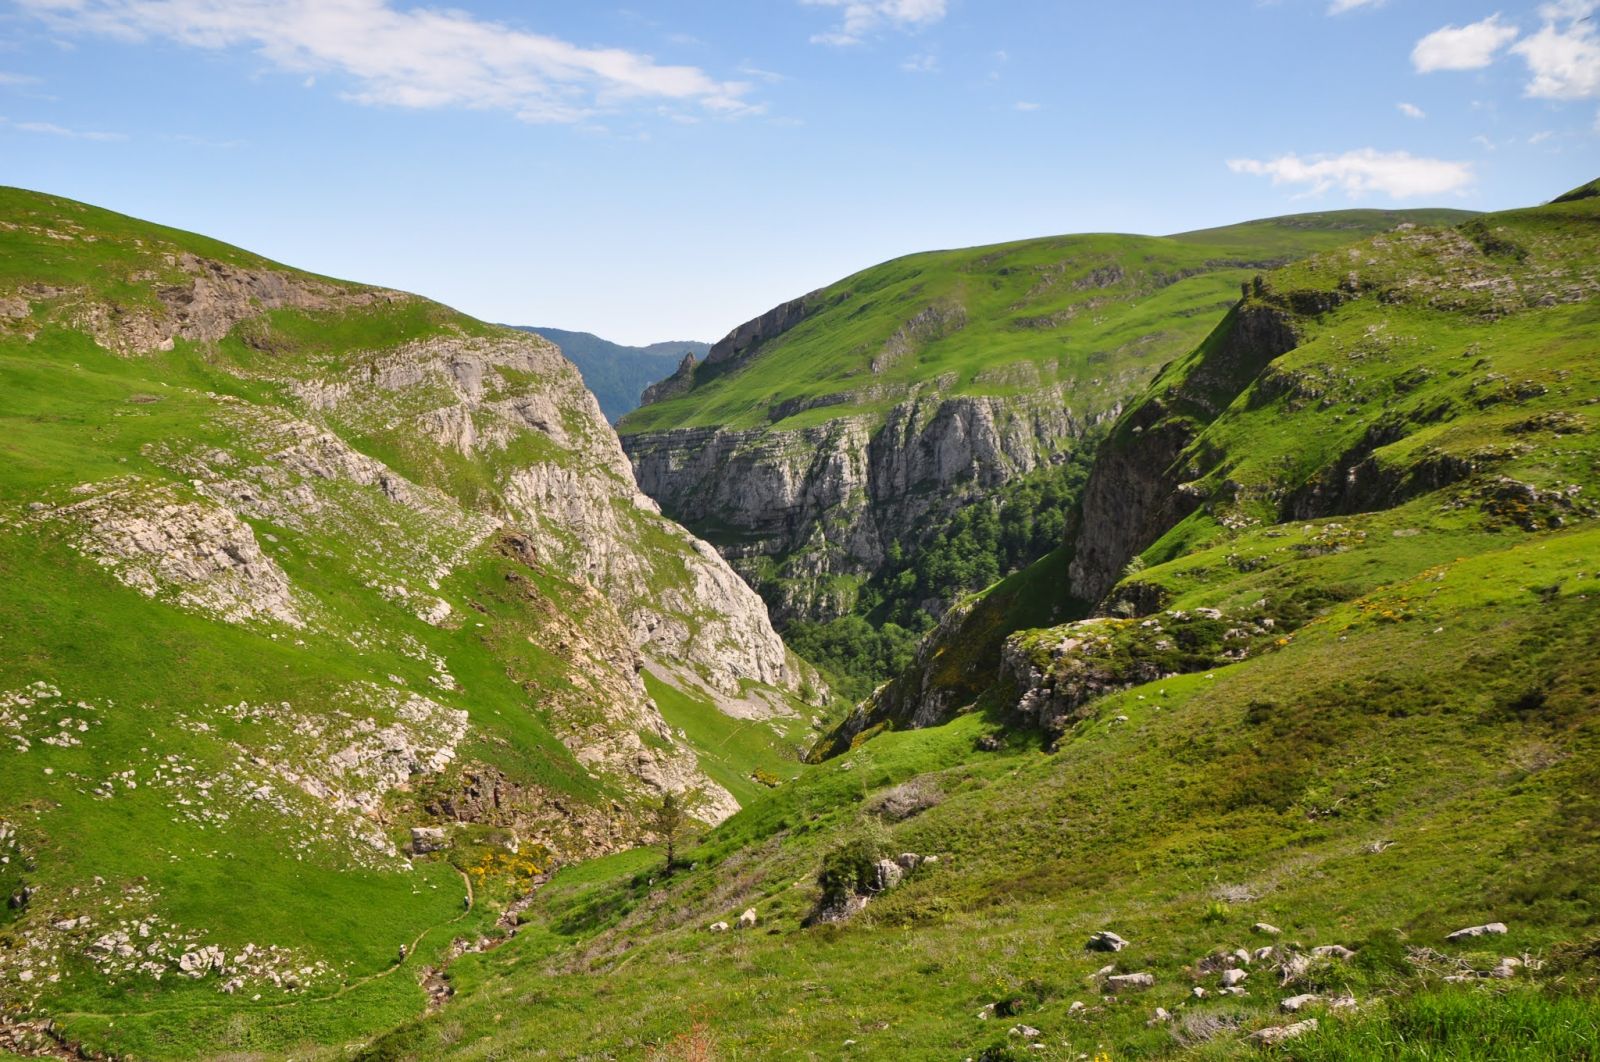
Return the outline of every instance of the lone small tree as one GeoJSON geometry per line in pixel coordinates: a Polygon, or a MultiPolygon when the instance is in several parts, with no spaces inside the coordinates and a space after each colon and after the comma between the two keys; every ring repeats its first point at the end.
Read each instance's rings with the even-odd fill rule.
{"type": "Polygon", "coordinates": [[[655,810],[653,821],[654,830],[666,845],[666,871],[670,874],[676,862],[676,843],[686,822],[687,814],[684,799],[677,793],[667,792],[655,810]]]}

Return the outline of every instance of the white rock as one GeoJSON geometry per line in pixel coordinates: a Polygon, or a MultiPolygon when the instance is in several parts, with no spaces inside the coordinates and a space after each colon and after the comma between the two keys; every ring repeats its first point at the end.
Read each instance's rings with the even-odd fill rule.
{"type": "Polygon", "coordinates": [[[1102,931],[1092,935],[1087,944],[1088,950],[1107,952],[1119,952],[1128,946],[1129,942],[1114,932],[1102,931]]]}
{"type": "Polygon", "coordinates": [[[1452,942],[1482,937],[1488,935],[1503,935],[1508,933],[1508,927],[1503,923],[1495,922],[1482,925],[1465,928],[1449,934],[1446,939],[1452,942]]]}
{"type": "Polygon", "coordinates": [[[1253,1043],[1260,1045],[1273,1045],[1297,1038],[1318,1028],[1317,1019],[1308,1019],[1288,1026],[1273,1027],[1262,1029],[1252,1034],[1248,1039],[1253,1043]]]}
{"type": "Polygon", "coordinates": [[[1231,988],[1242,984],[1249,976],[1247,972],[1236,968],[1223,971],[1221,977],[1221,981],[1224,987],[1231,988]]]}
{"type": "Polygon", "coordinates": [[[743,929],[747,929],[754,928],[758,922],[758,915],[754,908],[747,908],[739,917],[737,921],[738,928],[743,929]]]}
{"type": "Polygon", "coordinates": [[[1307,993],[1290,997],[1281,1001],[1280,1008],[1287,1013],[1294,1013],[1313,1003],[1320,1002],[1322,997],[1316,994],[1307,993]]]}
{"type": "Polygon", "coordinates": [[[1252,928],[1254,932],[1265,935],[1272,936],[1279,936],[1283,931],[1279,928],[1266,922],[1258,922],[1252,928]]]}
{"type": "Polygon", "coordinates": [[[1147,989],[1155,984],[1155,979],[1152,974],[1144,972],[1130,974],[1109,976],[1106,980],[1107,986],[1115,991],[1147,989]]]}

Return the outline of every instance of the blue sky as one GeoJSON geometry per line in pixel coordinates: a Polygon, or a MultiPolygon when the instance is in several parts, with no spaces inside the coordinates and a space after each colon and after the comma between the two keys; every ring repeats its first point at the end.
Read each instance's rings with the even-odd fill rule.
{"type": "Polygon", "coordinates": [[[1281,213],[1350,206],[1441,205],[1493,209],[1537,202],[1600,175],[1600,0],[1204,0],[1082,3],[1077,0],[671,0],[620,7],[599,0],[418,6],[406,0],[0,0],[0,182],[40,189],[216,236],[307,269],[421,292],[487,319],[589,330],[623,341],[717,337],[773,304],[900,253],[1075,231],[1172,232],[1281,213]]]}

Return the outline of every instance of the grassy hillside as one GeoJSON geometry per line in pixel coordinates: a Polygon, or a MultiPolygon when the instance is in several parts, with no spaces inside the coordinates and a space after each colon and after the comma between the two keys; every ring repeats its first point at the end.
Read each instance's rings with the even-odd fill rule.
{"type": "MultiPolygon", "coordinates": [[[[779,735],[727,749],[742,726],[708,709],[693,721],[662,722],[638,677],[635,641],[615,606],[559,563],[569,547],[553,524],[523,523],[500,498],[511,469],[540,469],[611,498],[613,472],[596,463],[594,441],[606,433],[574,373],[543,341],[479,323],[423,299],[297,272],[206,239],[36,193],[0,188],[0,898],[0,1048],[52,1051],[82,1040],[126,1058],[309,1054],[375,1035],[425,1009],[424,975],[460,937],[494,936],[502,909],[551,865],[635,843],[659,788],[700,782],[691,744],[718,742],[717,760],[748,794],[756,765],[782,762],[779,735]],[[412,827],[439,828],[441,852],[413,851],[412,827]],[[480,440],[478,450],[441,443],[439,436],[480,440]],[[458,390],[482,396],[479,407],[459,407],[458,390]]],[[[686,543],[650,523],[664,565],[681,572],[686,543]]]]}
{"type": "Polygon", "coordinates": [[[1167,238],[1103,234],[1059,237],[909,256],[864,271],[816,293],[819,309],[794,329],[759,347],[729,368],[701,365],[693,392],[631,413],[619,428],[631,435],[679,427],[795,427],[854,413],[883,411],[917,387],[945,378],[939,389],[950,394],[1004,395],[1046,384],[1070,383],[1086,406],[1114,401],[1205,335],[1255,271],[1401,223],[1464,218],[1454,211],[1383,212],[1357,211],[1294,216],[1167,238]],[[784,417],[781,407],[819,403],[830,402],[784,417]]]}
{"type": "Polygon", "coordinates": [[[589,333],[535,326],[522,328],[554,342],[578,368],[586,385],[595,395],[607,419],[614,423],[639,406],[645,388],[672,375],[688,353],[702,359],[710,348],[710,343],[690,341],[657,343],[642,347],[617,344],[589,333]]]}
{"type": "Polygon", "coordinates": [[[1600,200],[1589,198],[1437,228],[1410,228],[1323,252],[1263,278],[1208,339],[1170,366],[1118,424],[1095,466],[1070,548],[990,590],[969,611],[998,636],[953,623],[927,644],[922,694],[948,692],[942,711],[890,717],[706,836],[670,879],[638,854],[579,867],[542,891],[516,943],[453,969],[463,995],[442,1014],[383,1039],[367,1058],[632,1057],[1587,1059],[1600,1041],[1600,893],[1590,870],[1600,853],[1600,507],[1600,460],[1592,412],[1600,403],[1593,337],[1600,297],[1600,200]],[[897,885],[872,893],[875,858],[934,854],[897,885]],[[871,900],[847,922],[804,927],[813,916],[859,891],[871,900]],[[1291,1043],[1264,1050],[1251,1035],[1311,1019],[1291,1043]],[[757,929],[710,932],[752,907],[757,929]],[[1130,942],[1116,953],[1087,947],[1104,930],[1130,942]],[[1119,987],[1107,977],[1148,972],[1150,986],[1119,987]],[[1453,938],[1457,930],[1493,923],[1506,932],[1453,938]],[[1074,588],[1108,586],[1081,604],[1074,588]]]}

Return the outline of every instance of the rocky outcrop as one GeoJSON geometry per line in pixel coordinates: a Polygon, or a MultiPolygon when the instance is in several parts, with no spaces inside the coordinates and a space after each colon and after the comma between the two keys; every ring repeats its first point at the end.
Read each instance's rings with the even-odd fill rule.
{"type": "Polygon", "coordinates": [[[712,537],[725,557],[761,591],[779,621],[832,618],[852,605],[835,576],[866,578],[881,568],[893,542],[911,548],[940,520],[1013,479],[1063,457],[1091,426],[1117,415],[1117,408],[1077,412],[1068,389],[1056,386],[1025,397],[947,396],[933,387],[899,402],[883,416],[845,415],[813,427],[745,429],[694,428],[630,435],[623,439],[641,488],[674,517],[712,537]]]}
{"type": "Polygon", "coordinates": [[[824,305],[820,292],[812,292],[800,298],[787,302],[740,326],[711,348],[705,363],[712,366],[721,366],[740,360],[760,347],[800,324],[824,305]]]}
{"type": "Polygon", "coordinates": [[[180,605],[233,623],[274,622],[298,628],[306,625],[286,574],[273,559],[263,553],[251,527],[228,508],[205,500],[182,496],[175,487],[152,484],[133,476],[108,483],[83,485],[73,492],[81,498],[52,508],[39,503],[33,519],[64,524],[71,542],[81,551],[112,571],[118,580],[148,597],[169,597],[180,605]]]}
{"type": "Polygon", "coordinates": [[[647,405],[667,400],[689,392],[693,387],[695,370],[698,364],[693,353],[686,353],[673,375],[646,387],[640,398],[640,405],[647,405]]]}
{"type": "Polygon", "coordinates": [[[1159,379],[1152,394],[1131,410],[1099,454],[1084,493],[1082,514],[1069,573],[1069,592],[1080,600],[1097,602],[1115,585],[1128,561],[1202,504],[1204,492],[1188,483],[1200,473],[1179,463],[1205,423],[1219,415],[1274,359],[1293,349],[1300,342],[1292,314],[1279,306],[1247,299],[1224,322],[1200,350],[1198,361],[1177,385],[1163,388],[1159,379]]]}
{"type": "MultiPolygon", "coordinates": [[[[496,470],[495,492],[476,501],[510,524],[537,532],[542,558],[571,576],[592,582],[611,599],[648,655],[689,663],[707,683],[732,694],[747,680],[792,688],[797,682],[761,601],[710,547],[662,516],[656,504],[639,492],[627,457],[574,367],[550,343],[535,335],[507,332],[488,339],[447,336],[412,343],[345,374],[291,384],[310,410],[359,430],[384,430],[401,420],[437,447],[472,456],[496,470]],[[541,382],[537,390],[518,383],[530,377],[541,382]]],[[[425,479],[442,474],[448,462],[423,454],[415,474],[425,479]]]]}

